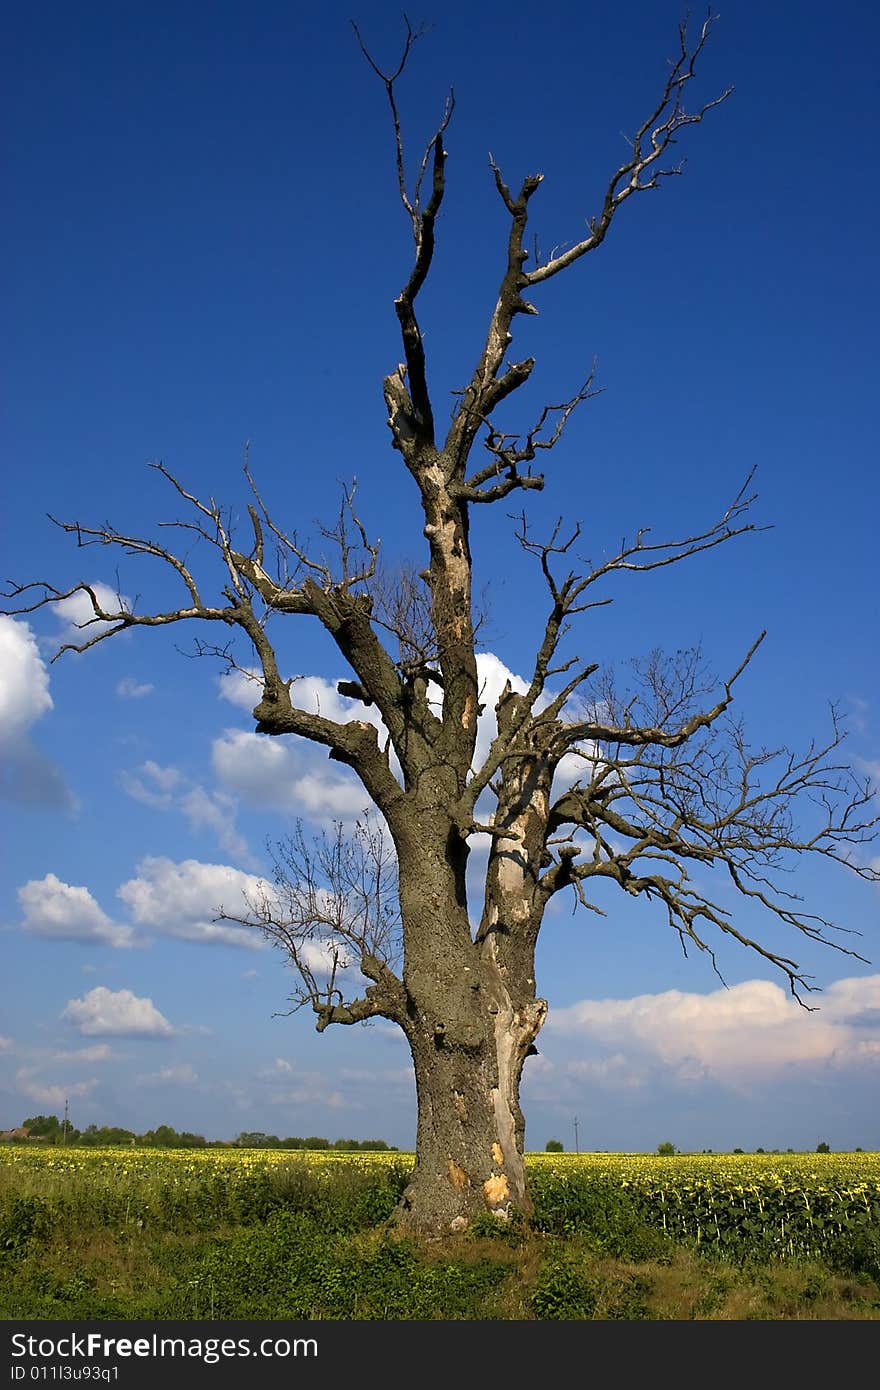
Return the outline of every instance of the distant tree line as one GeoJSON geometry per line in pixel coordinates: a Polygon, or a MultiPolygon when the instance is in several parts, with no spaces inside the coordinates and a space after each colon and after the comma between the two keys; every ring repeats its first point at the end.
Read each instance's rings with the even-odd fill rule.
{"type": "Polygon", "coordinates": [[[319,1136],[282,1138],[261,1132],[241,1132],[235,1140],[208,1140],[202,1135],[185,1131],[180,1132],[165,1124],[140,1134],[119,1126],[99,1126],[92,1124],[81,1130],[53,1115],[38,1115],[24,1120],[18,1129],[0,1132],[0,1140],[15,1143],[37,1142],[47,1144],[87,1147],[130,1146],[149,1148],[170,1148],[183,1149],[228,1147],[350,1151],[365,1150],[396,1151],[395,1147],[380,1139],[361,1140],[341,1138],[334,1141],[319,1136]]]}
{"type": "Polygon", "coordinates": [[[392,1146],[380,1139],[369,1139],[361,1140],[342,1138],[332,1141],[322,1137],[312,1136],[306,1138],[290,1137],[284,1138],[260,1132],[241,1132],[234,1142],[237,1147],[351,1151],[397,1151],[396,1146],[392,1146]]]}
{"type": "MultiPolygon", "coordinates": [[[[663,1156],[671,1156],[680,1152],[671,1141],[666,1140],[657,1145],[656,1154],[663,1156]]],[[[551,1139],[546,1142],[545,1151],[549,1153],[559,1153],[564,1152],[564,1145],[557,1139],[551,1139]]],[[[815,1152],[820,1153],[828,1153],[833,1152],[826,1141],[821,1141],[817,1144],[815,1152]]],[[[746,1151],[740,1147],[736,1147],[732,1150],[732,1154],[742,1154],[746,1151]]],[[[758,1147],[754,1153],[763,1154],[767,1152],[763,1147],[758,1147]]],[[[857,1146],[852,1152],[859,1153],[863,1152],[862,1146],[857,1146]]],[[[705,1149],[701,1152],[708,1155],[713,1153],[713,1149],[705,1149]]],[[[790,1147],[784,1151],[789,1154],[795,1154],[795,1150],[790,1147]]],[[[778,1154],[783,1151],[777,1149],[772,1149],[771,1154],[778,1154]]]]}
{"type": "MultiPolygon", "coordinates": [[[[19,1128],[0,1132],[0,1142],[23,1143],[35,1141],[46,1144],[63,1144],[87,1147],[131,1146],[135,1147],[188,1149],[199,1148],[248,1148],[297,1150],[374,1151],[398,1152],[398,1148],[380,1139],[363,1139],[340,1138],[333,1141],[319,1136],[281,1138],[261,1131],[242,1132],[233,1140],[207,1140],[204,1136],[164,1125],[140,1134],[121,1127],[90,1125],[80,1130],[52,1115],[40,1115],[24,1120],[19,1128]]],[[[657,1145],[656,1152],[661,1155],[674,1155],[680,1152],[670,1140],[657,1145]]],[[[546,1152],[564,1153],[564,1145],[556,1138],[546,1142],[546,1152]]],[[[832,1151],[827,1141],[820,1141],[814,1151],[827,1154],[832,1151]]],[[[735,1154],[745,1153],[741,1147],[731,1150],[735,1154]]],[[[757,1147],[756,1154],[768,1152],[763,1147],[757,1147]]],[[[796,1151],[789,1147],[785,1152],[790,1154],[796,1151]]],[[[863,1152],[859,1145],[852,1152],[863,1152]]],[[[784,1151],[774,1149],[769,1152],[776,1154],[784,1151]]],[[[711,1148],[702,1153],[712,1154],[711,1148]]]]}

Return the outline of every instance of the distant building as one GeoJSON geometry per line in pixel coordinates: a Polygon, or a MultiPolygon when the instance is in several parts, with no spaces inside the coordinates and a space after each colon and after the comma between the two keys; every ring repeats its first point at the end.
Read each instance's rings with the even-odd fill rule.
{"type": "Polygon", "coordinates": [[[29,1130],[24,1127],[18,1127],[8,1130],[0,1131],[0,1143],[6,1143],[25,1140],[29,1139],[29,1130]]]}

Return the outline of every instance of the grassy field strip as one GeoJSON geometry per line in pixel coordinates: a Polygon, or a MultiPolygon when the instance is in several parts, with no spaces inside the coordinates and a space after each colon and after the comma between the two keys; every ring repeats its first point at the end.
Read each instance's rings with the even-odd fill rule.
{"type": "Polygon", "coordinates": [[[198,1318],[413,1319],[880,1318],[880,1154],[528,1154],[526,1159],[535,1212],[500,1225],[488,1212],[460,1236],[421,1245],[396,1233],[392,1218],[413,1167],[413,1154],[371,1151],[92,1149],[10,1144],[0,1150],[0,1318],[198,1318]]]}
{"type": "MultiPolygon", "coordinates": [[[[880,1229],[880,1153],[803,1154],[529,1154],[526,1159],[538,1226],[568,1233],[589,1223],[600,1194],[607,1206],[614,1189],[627,1196],[645,1221],[678,1238],[722,1245],[753,1240],[782,1254],[821,1246],[827,1234],[861,1226],[880,1229]]],[[[114,1225],[135,1221],[172,1228],[206,1229],[213,1222],[236,1220],[261,1207],[295,1204],[307,1183],[312,1199],[346,1181],[350,1187],[365,1183],[369,1175],[400,1188],[415,1159],[411,1153],[218,1149],[194,1150],[83,1149],[21,1146],[0,1149],[0,1201],[38,1198],[61,1219],[80,1215],[114,1225]]]]}

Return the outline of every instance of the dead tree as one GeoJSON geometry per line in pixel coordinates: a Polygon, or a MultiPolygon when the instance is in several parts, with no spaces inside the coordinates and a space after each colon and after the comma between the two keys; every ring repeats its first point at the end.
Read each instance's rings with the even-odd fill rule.
{"type": "MultiPolygon", "coordinates": [[[[802,936],[854,955],[832,922],[808,913],[777,883],[777,871],[806,854],[833,859],[868,880],[879,876],[854,856],[876,830],[869,789],[840,758],[841,727],[803,753],[753,747],[731,713],[734,691],[762,640],[762,633],[721,682],[707,681],[696,653],[651,657],[639,667],[635,689],[623,694],[598,666],[564,654],[571,620],[609,599],[603,582],[680,563],[754,530],[750,479],[717,519],[687,534],[659,540],[642,528],[599,565],[575,561],[578,527],[537,540],[523,519],[517,535],[546,590],[546,617],[525,693],[505,687],[494,710],[497,730],[485,759],[474,765],[481,700],[476,651],[470,522],[472,512],[545,485],[534,465],[560,442],[571,414],[592,392],[592,376],[561,400],[538,409],[519,435],[500,428],[495,412],[530,380],[534,358],[510,358],[514,326],[543,288],[601,246],[624,202],[682,172],[671,158],[676,140],[728,97],[686,104],[712,18],[691,41],[685,25],[658,98],[637,129],[582,240],[543,259],[527,245],[528,214],[542,175],[528,175],[516,189],[491,160],[491,176],[510,223],[495,307],[445,434],[437,429],[416,302],[434,263],[437,218],[445,195],[450,98],[409,182],[396,94],[418,34],[408,26],[397,69],[386,73],[356,36],[390,103],[399,199],[412,230],[412,266],[395,301],[403,358],[383,381],[388,429],[422,508],[423,564],[398,582],[381,581],[377,553],[347,492],[337,523],[324,533],[336,559],[321,558],[273,516],[247,465],[250,531],[243,545],[217,502],[201,500],[156,463],[190,511],[190,520],[169,523],[213,549],[225,575],[220,592],[209,593],[191,565],[164,545],[104,526],[58,522],[79,544],[153,557],[176,572],[186,596],[180,608],[148,613],[104,605],[92,584],[12,583],[13,612],[29,613],[82,592],[94,611],[70,649],[82,652],[124,630],[184,623],[246,637],[258,665],[253,713],[257,733],[310,739],[354,771],[391,836],[396,864],[388,864],[384,829],[349,858],[342,839],[325,842],[320,859],[300,837],[272,892],[241,914],[282,945],[303,982],[294,1002],[313,1008],[319,1029],[381,1017],[401,1027],[411,1050],[418,1096],[417,1160],[400,1219],[421,1230],[461,1229],[479,1212],[529,1208],[523,1160],[524,1122],[519,1102],[520,1074],[548,1011],[535,982],[535,946],[551,899],[568,889],[589,909],[598,880],[613,880],[627,895],[654,900],[683,945],[713,954],[718,940],[731,937],[779,968],[799,1000],[811,987],[795,961],[744,935],[725,902],[708,897],[704,885],[722,874],[738,893],[802,936]],[[268,627],[284,617],[317,619],[352,673],[338,688],[352,703],[352,717],[341,722],[297,706],[295,684],[281,672],[268,627]],[[477,832],[490,837],[481,919],[469,919],[465,880],[471,840],[477,832]],[[578,761],[578,773],[561,787],[553,782],[563,759],[578,761]]],[[[199,646],[233,660],[224,637],[199,646]]]]}

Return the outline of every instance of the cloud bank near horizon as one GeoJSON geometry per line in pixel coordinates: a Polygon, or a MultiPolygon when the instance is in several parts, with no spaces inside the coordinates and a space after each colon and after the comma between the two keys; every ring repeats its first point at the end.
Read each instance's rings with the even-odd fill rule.
{"type": "Polygon", "coordinates": [[[584,1000],[550,1012],[545,1029],[570,1074],[604,1086],[643,1086],[660,1071],[679,1085],[692,1086],[708,1081],[739,1091],[817,1072],[874,1071],[880,1083],[880,974],[836,980],[819,996],[818,1010],[809,1013],[775,982],[755,979],[703,995],[673,990],[618,999],[584,1000]]]}

